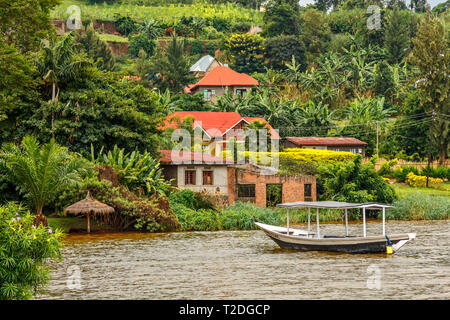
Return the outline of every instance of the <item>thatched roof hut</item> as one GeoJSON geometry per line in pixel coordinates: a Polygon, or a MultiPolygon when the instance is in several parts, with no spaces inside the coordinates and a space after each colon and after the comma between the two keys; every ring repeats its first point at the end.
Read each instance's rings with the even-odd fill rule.
{"type": "Polygon", "coordinates": [[[93,214],[94,216],[101,215],[105,215],[110,214],[114,212],[114,208],[111,207],[97,200],[91,198],[88,190],[86,198],[75,203],[71,205],[64,210],[64,213],[71,213],[76,215],[81,214],[86,214],[87,220],[87,232],[90,233],[90,215],[93,214]]]}

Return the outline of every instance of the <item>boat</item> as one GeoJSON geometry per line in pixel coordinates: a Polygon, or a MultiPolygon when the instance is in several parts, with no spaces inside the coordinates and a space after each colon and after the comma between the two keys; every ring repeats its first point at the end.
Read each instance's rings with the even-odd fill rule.
{"type": "Polygon", "coordinates": [[[416,238],[416,233],[390,234],[386,234],[385,221],[385,210],[390,209],[395,207],[389,205],[376,203],[352,203],[332,201],[301,201],[278,204],[277,207],[286,208],[287,212],[287,222],[286,227],[275,226],[262,223],[258,221],[254,217],[255,225],[260,229],[283,249],[290,249],[312,251],[322,251],[352,253],[383,253],[392,254],[396,252],[408,242],[416,238]],[[345,218],[345,235],[328,235],[320,233],[319,214],[319,209],[334,209],[343,210],[345,218]],[[374,235],[368,236],[366,230],[366,210],[382,210],[382,232],[378,235],[374,235]],[[348,226],[348,209],[362,209],[363,225],[363,232],[362,236],[353,236],[349,235],[348,226]],[[289,223],[289,209],[308,208],[308,230],[290,228],[289,223]],[[311,230],[311,208],[316,208],[316,228],[315,232],[311,230]]]}

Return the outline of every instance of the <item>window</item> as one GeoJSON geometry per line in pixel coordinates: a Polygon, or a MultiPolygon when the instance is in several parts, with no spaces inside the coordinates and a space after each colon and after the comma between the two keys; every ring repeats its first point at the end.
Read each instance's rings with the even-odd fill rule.
{"type": "Polygon", "coordinates": [[[312,195],[312,184],[308,183],[306,184],[304,184],[304,195],[305,199],[307,197],[311,197],[312,195]]]}
{"type": "Polygon", "coordinates": [[[213,185],[213,171],[203,171],[203,185],[213,185]]]}
{"type": "Polygon", "coordinates": [[[211,96],[215,95],[215,90],[209,89],[204,89],[204,99],[205,101],[209,101],[211,100],[211,96]]]}
{"type": "Polygon", "coordinates": [[[245,93],[247,90],[248,89],[236,89],[235,94],[240,96],[243,97],[245,93]]]}
{"type": "Polygon", "coordinates": [[[240,184],[242,185],[238,185],[238,197],[243,198],[247,198],[249,197],[254,198],[255,196],[255,184],[240,184]]]}
{"type": "Polygon", "coordinates": [[[196,171],[194,170],[186,170],[185,173],[185,185],[195,185],[196,183],[196,171]]]}

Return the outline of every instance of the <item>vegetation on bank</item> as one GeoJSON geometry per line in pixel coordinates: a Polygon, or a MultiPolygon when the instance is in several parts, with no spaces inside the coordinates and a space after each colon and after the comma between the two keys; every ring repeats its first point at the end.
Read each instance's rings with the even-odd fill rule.
{"type": "Polygon", "coordinates": [[[44,263],[51,259],[56,260],[60,259],[59,242],[62,233],[57,229],[53,229],[36,222],[35,216],[18,204],[12,202],[0,207],[0,300],[30,300],[34,294],[43,288],[49,278],[49,267],[44,263]]]}

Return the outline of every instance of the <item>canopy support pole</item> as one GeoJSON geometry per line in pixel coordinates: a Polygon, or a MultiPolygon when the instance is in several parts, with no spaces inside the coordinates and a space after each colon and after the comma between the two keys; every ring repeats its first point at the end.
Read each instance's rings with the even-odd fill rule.
{"type": "Polygon", "coordinates": [[[289,235],[289,208],[287,208],[287,235],[289,235]]]}
{"type": "Polygon", "coordinates": [[[87,215],[87,233],[90,233],[90,212],[88,212],[87,215]]]}
{"type": "Polygon", "coordinates": [[[317,234],[317,238],[320,238],[320,233],[319,218],[319,208],[316,208],[316,220],[317,234]]]}
{"type": "Polygon", "coordinates": [[[345,209],[345,224],[346,236],[348,236],[348,212],[346,207],[345,209]]]}
{"type": "Polygon", "coordinates": [[[312,208],[308,207],[308,231],[309,233],[311,229],[310,224],[311,213],[311,209],[312,208]]]}
{"type": "Polygon", "coordinates": [[[366,237],[366,211],[364,206],[363,211],[363,237],[366,237]]]}
{"type": "Polygon", "coordinates": [[[382,227],[383,237],[385,234],[385,207],[383,207],[382,212],[382,227]]]}

